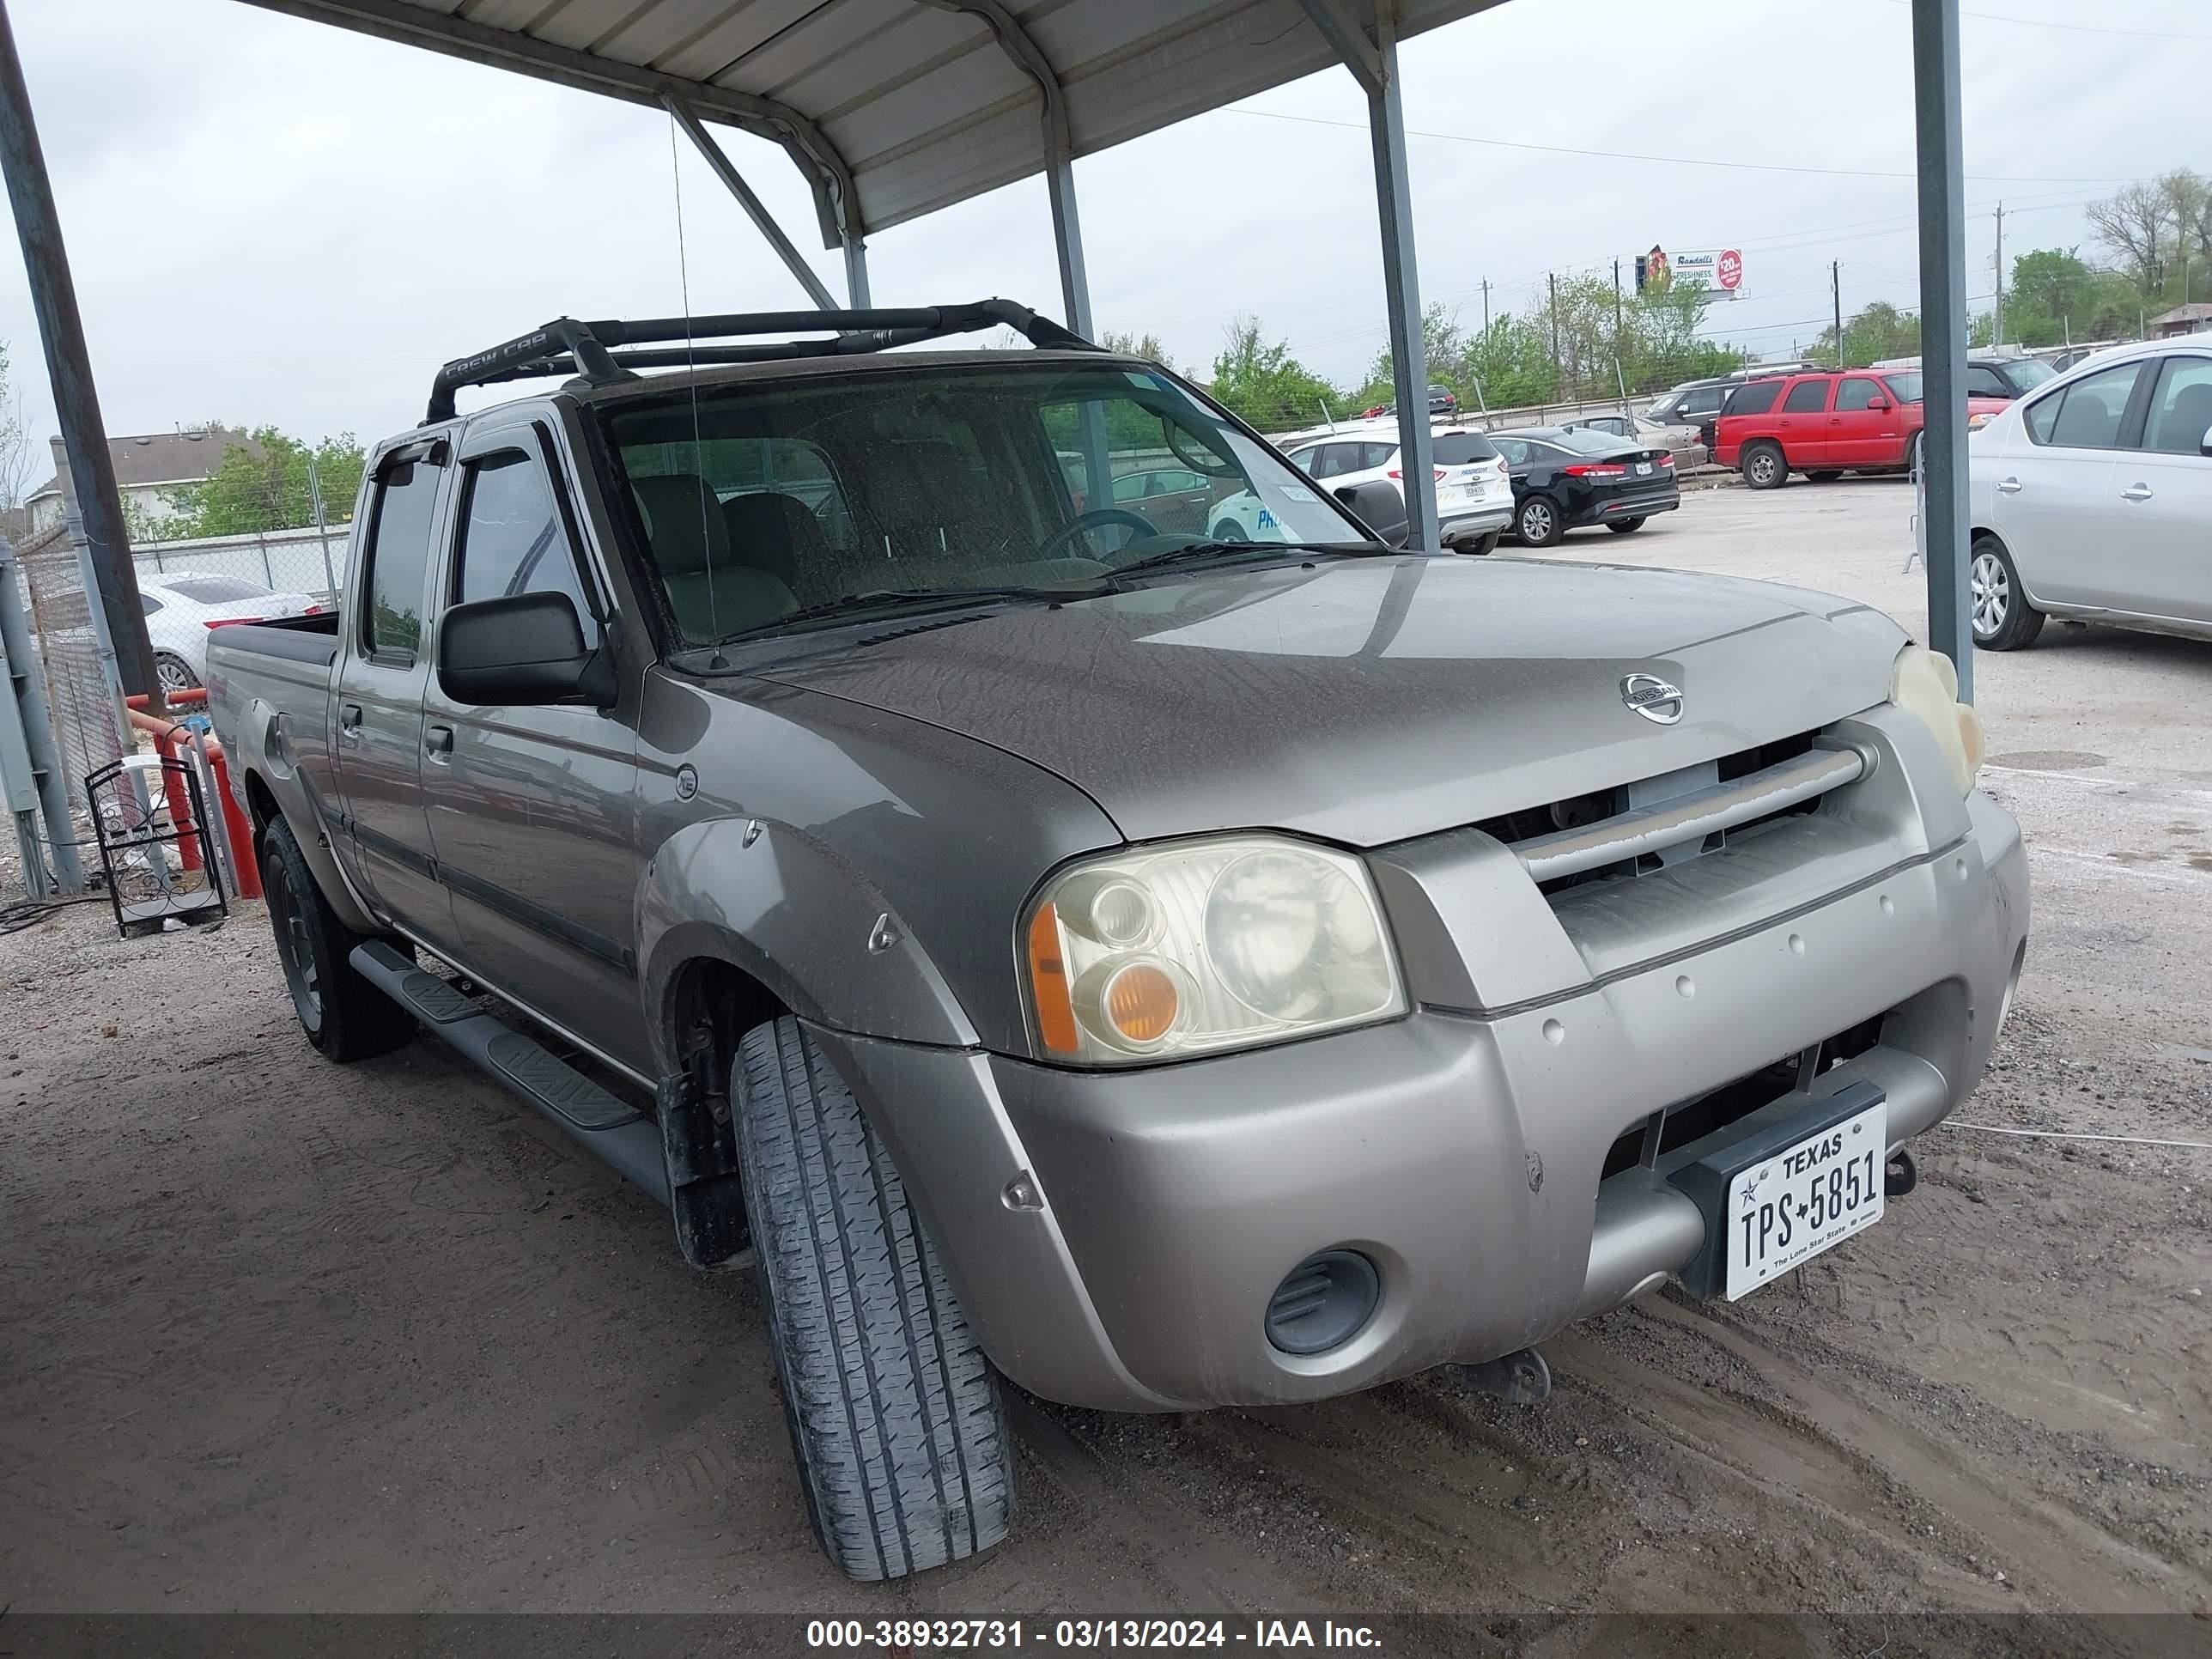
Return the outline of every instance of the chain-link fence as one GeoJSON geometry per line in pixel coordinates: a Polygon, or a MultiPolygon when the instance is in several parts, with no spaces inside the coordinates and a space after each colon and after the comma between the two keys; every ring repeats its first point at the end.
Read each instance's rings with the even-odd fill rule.
{"type": "Polygon", "coordinates": [[[166,694],[198,687],[204,683],[208,641],[213,630],[226,624],[307,614],[333,605],[344,568],[349,526],[340,525],[325,531],[312,527],[256,534],[138,544],[132,553],[155,663],[166,694]]]}

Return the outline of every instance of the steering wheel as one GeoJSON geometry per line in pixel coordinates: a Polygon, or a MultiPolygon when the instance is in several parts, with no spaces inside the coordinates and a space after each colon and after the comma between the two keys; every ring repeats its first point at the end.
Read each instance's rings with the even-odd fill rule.
{"type": "Polygon", "coordinates": [[[1139,536],[1149,537],[1159,534],[1155,526],[1137,513],[1118,507],[1085,511],[1054,534],[1030,556],[1033,561],[1041,562],[1060,556],[1066,546],[1085,533],[1113,522],[1133,528],[1139,536]]]}

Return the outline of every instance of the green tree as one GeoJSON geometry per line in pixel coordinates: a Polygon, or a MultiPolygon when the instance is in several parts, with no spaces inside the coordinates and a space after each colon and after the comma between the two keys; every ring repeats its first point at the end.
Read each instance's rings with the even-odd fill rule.
{"type": "Polygon", "coordinates": [[[2032,250],[2015,258],[2005,309],[2008,341],[2032,347],[2116,337],[2134,331],[2143,302],[2133,283],[2121,273],[2092,266],[2074,248],[2032,250]]]}
{"type": "Polygon", "coordinates": [[[1097,342],[1106,351],[1141,357],[1173,370],[1174,366],[1156,335],[1147,332],[1140,336],[1121,331],[1108,330],[1102,332],[1097,342]]]}
{"type": "Polygon", "coordinates": [[[1840,348],[1833,325],[1823,331],[1815,346],[1816,355],[1846,367],[1864,367],[1882,360],[1917,355],[1921,349],[1921,328],[1917,315],[1904,313],[1888,301],[1875,301],[1850,318],[1844,326],[1840,348]]]}
{"type": "Polygon", "coordinates": [[[1214,362],[1210,389],[1214,398],[1263,433],[1316,424],[1345,410],[1347,400],[1338,388],[1292,357],[1286,341],[1268,341],[1258,317],[1240,314],[1227,328],[1224,348],[1214,362]]]}
{"type": "Polygon", "coordinates": [[[207,479],[178,490],[174,513],[152,529],[163,539],[258,533],[313,525],[314,483],[319,483],[328,522],[349,521],[365,465],[364,447],[349,433],[310,446],[268,426],[252,431],[250,444],[228,447],[216,471],[207,479]],[[316,476],[311,483],[310,462],[316,476]]]}

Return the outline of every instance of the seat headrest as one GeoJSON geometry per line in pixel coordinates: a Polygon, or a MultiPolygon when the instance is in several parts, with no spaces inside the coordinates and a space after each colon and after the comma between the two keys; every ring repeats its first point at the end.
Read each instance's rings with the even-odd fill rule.
{"type": "Polygon", "coordinates": [[[678,473],[632,480],[632,489],[640,507],[654,562],[664,576],[693,574],[731,562],[729,532],[717,498],[701,476],[678,473]]]}
{"type": "Polygon", "coordinates": [[[735,495],[721,503],[721,514],[730,538],[732,557],[793,584],[800,566],[820,562],[827,546],[815,514],[799,498],[777,491],[757,491],[735,495]]]}

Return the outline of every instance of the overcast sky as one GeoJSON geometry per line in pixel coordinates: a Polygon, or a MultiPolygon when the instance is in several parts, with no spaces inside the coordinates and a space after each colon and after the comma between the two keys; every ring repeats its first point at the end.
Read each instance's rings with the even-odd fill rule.
{"type": "MultiPolygon", "coordinates": [[[[701,311],[800,306],[805,296],[687,147],[672,167],[669,119],[655,112],[219,0],[9,0],[69,242],[109,429],[118,434],[223,421],[373,439],[418,420],[434,367],[556,315],[665,314],[679,307],[678,172],[692,306],[701,311]]],[[[1547,270],[1603,269],[1644,247],[1742,249],[1749,297],[1717,311],[1708,331],[1774,356],[1814,337],[1828,315],[1829,261],[1841,259],[1846,312],[1877,298],[1916,303],[1909,10],[1901,0],[1517,0],[1406,45],[1404,106],[1410,141],[1421,289],[1479,323],[1486,276],[1494,311],[1528,307],[1547,270]],[[1539,145],[1674,160],[1554,154],[1539,145]]],[[[1176,365],[1206,374],[1230,316],[1249,311],[1331,378],[1356,381],[1385,337],[1364,100],[1340,70],[1305,80],[1078,163],[1078,185],[1098,326],[1158,333],[1176,365]]],[[[2005,200],[2008,251],[2089,242],[2081,203],[2178,165],[2212,171],[2212,7],[2196,0],[1968,0],[1964,29],[1970,293],[1991,292],[1992,203],[2005,200]]],[[[878,303],[921,303],[1002,294],[1060,312],[1043,183],[1034,179],[871,239],[871,272],[878,303]]],[[[781,150],[726,131],[731,153],[836,291],[842,270],[817,248],[810,198],[781,150]]],[[[52,429],[40,345],[18,258],[0,258],[0,326],[35,434],[52,429]]]]}

